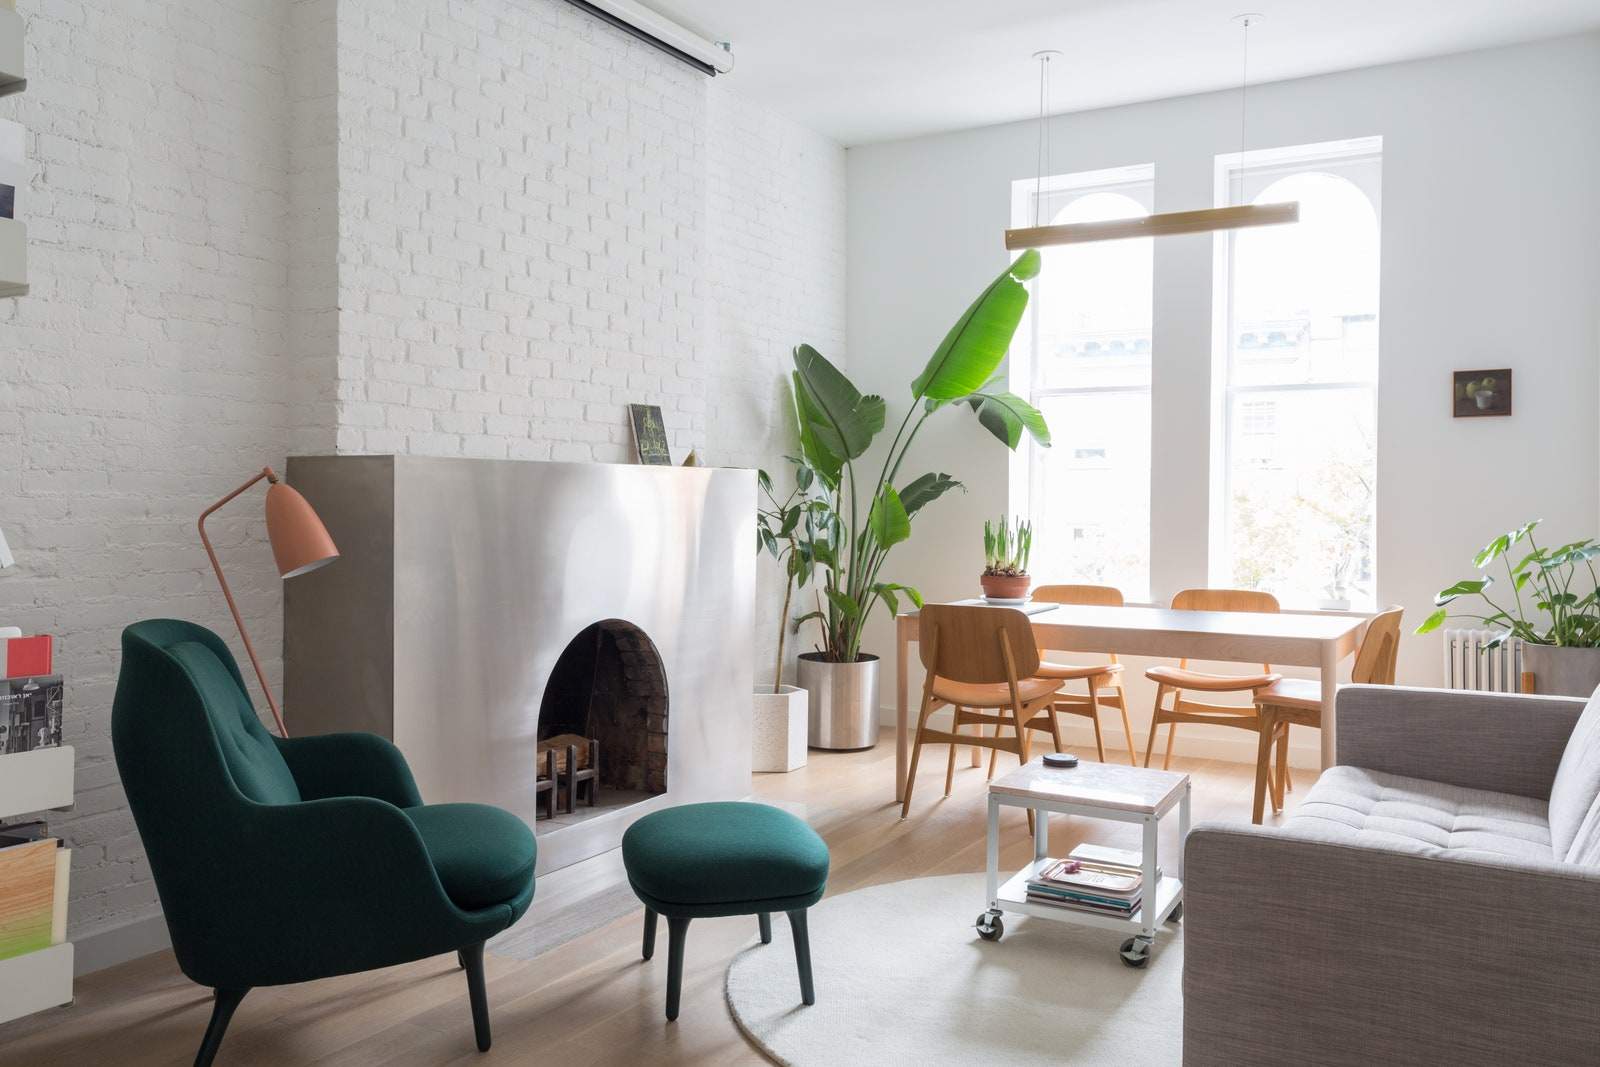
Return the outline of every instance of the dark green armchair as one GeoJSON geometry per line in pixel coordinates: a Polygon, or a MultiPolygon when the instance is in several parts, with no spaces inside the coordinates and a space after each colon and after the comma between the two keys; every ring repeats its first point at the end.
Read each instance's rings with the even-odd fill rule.
{"type": "Polygon", "coordinates": [[[370,734],[340,734],[282,740],[268,733],[257,718],[234,659],[220,638],[198,625],[174,620],[149,620],[126,628],[111,730],[118,769],[154,875],[178,964],[188,978],[217,990],[213,1014],[195,1063],[210,1064],[233,1012],[251,987],[292,983],[394,965],[454,951],[466,972],[478,1048],[488,1050],[490,1037],[482,958],[484,941],[515,923],[529,907],[534,893],[535,838],[525,823],[502,809],[476,804],[423,805],[405,760],[390,742],[370,734]]]}

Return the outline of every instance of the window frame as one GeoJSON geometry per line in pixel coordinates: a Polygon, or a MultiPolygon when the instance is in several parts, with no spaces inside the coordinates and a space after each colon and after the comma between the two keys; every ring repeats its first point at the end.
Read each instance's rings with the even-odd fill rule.
{"type": "MultiPolygon", "coordinates": [[[[1375,449],[1379,431],[1379,373],[1370,378],[1293,383],[1233,383],[1233,354],[1236,229],[1215,234],[1213,264],[1211,462],[1207,580],[1212,587],[1233,585],[1231,560],[1235,399],[1242,406],[1251,395],[1297,392],[1364,391],[1371,413],[1375,449]]],[[[1378,136],[1215,155],[1215,196],[1217,206],[1253,202],[1253,197],[1282,178],[1301,173],[1328,173],[1347,179],[1367,197],[1376,217],[1381,291],[1382,195],[1382,137],[1378,136]]],[[[1379,571],[1377,544],[1378,465],[1375,458],[1373,473],[1373,527],[1370,596],[1350,602],[1350,610],[1362,611],[1376,608],[1379,571]]],[[[1318,604],[1285,603],[1294,610],[1317,610],[1318,604]]],[[[1381,362],[1381,301],[1377,312],[1379,328],[1378,366],[1381,362]]]]}
{"type": "MultiPolygon", "coordinates": [[[[1031,226],[1047,217],[1042,209],[1035,213],[1038,202],[1072,193],[1067,202],[1052,209],[1050,217],[1080,197],[1101,193],[1117,193],[1138,201],[1148,213],[1156,212],[1156,165],[1152,162],[1013,180],[1011,208],[1012,226],[1031,226]]],[[[1145,383],[1039,387],[1037,383],[1037,355],[1040,345],[1039,278],[1027,282],[1030,298],[1017,334],[1027,342],[1011,346],[1008,362],[1008,388],[1042,411],[1046,399],[1101,395],[1143,396],[1150,411],[1152,430],[1151,471],[1155,471],[1153,445],[1155,366],[1155,273],[1150,281],[1151,337],[1149,350],[1143,354],[1150,367],[1145,383]]],[[[1009,464],[1009,497],[1013,509],[1033,519],[1037,479],[1042,476],[1040,448],[1029,439],[1025,448],[1013,451],[1009,464]]],[[[1155,547],[1152,508],[1147,500],[1147,553],[1144,588],[1127,601],[1138,604],[1150,595],[1155,547]]],[[[1082,464],[1073,463],[1074,469],[1089,469],[1082,464]]]]}

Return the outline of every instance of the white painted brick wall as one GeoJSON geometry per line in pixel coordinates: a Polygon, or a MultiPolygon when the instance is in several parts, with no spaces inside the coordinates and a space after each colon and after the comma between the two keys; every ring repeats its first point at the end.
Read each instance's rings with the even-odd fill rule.
{"type": "MultiPolygon", "coordinates": [[[[284,361],[287,185],[282,18],[277,6],[260,0],[154,0],[126,5],[80,0],[20,4],[27,27],[28,91],[0,102],[0,116],[23,122],[35,170],[26,201],[32,294],[0,303],[0,520],[16,553],[18,568],[0,574],[0,622],[57,635],[57,668],[66,678],[66,738],[78,751],[77,807],[50,820],[74,847],[70,933],[76,938],[155,912],[157,898],[112,760],[108,720],[125,624],[161,614],[194,619],[232,638],[232,628],[193,528],[200,510],[266,463],[280,464],[288,446],[290,376],[284,361]]],[[[281,604],[256,498],[239,501],[211,528],[236,594],[273,677],[279,672],[281,604]]]]}
{"type": "MultiPolygon", "coordinates": [[[[0,115],[24,122],[39,171],[29,191],[33,295],[0,303],[0,517],[20,564],[0,577],[0,621],[58,634],[58,662],[69,680],[68,734],[80,750],[78,809],[56,823],[76,848],[71,933],[77,939],[156,913],[156,897],[111,760],[108,724],[123,625],[158,614],[192,618],[231,638],[231,626],[192,529],[199,510],[257,469],[291,451],[399,452],[610,461],[629,460],[628,401],[661,404],[678,458],[694,447],[706,463],[777,466],[788,445],[776,384],[800,339],[841,358],[844,326],[844,156],[838,145],[739,99],[734,82],[708,79],[555,0],[153,0],[129,9],[75,0],[24,3],[29,32],[30,91],[0,102],[0,115]]],[[[213,524],[214,536],[274,684],[279,677],[281,585],[273,573],[256,499],[244,499],[213,524]]],[[[762,570],[762,617],[775,618],[779,591],[770,565],[762,570]]],[[[758,670],[763,674],[775,635],[767,629],[758,670]]]]}
{"type": "MultiPolygon", "coordinates": [[[[793,345],[806,340],[841,362],[844,356],[844,152],[837,144],[740,98],[731,79],[710,79],[557,0],[480,0],[407,6],[387,0],[345,0],[340,7],[340,366],[337,441],[340,451],[625,462],[633,456],[626,404],[659,403],[676,460],[693,448],[705,464],[780,467],[793,446],[781,389],[793,345]]],[[[781,576],[770,563],[760,569],[759,677],[775,651],[781,576]]]]}
{"type": "Polygon", "coordinates": [[[676,455],[706,444],[708,430],[706,316],[696,286],[706,260],[708,79],[556,0],[485,0],[409,5],[383,0],[347,0],[340,7],[340,370],[337,443],[342,451],[622,462],[630,458],[629,400],[660,403],[676,455]]]}

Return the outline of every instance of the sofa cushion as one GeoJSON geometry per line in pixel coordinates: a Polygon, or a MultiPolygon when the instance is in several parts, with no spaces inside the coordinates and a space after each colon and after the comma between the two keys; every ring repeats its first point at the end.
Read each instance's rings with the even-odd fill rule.
{"type": "Polygon", "coordinates": [[[507,811],[491,806],[469,803],[446,803],[402,809],[420,835],[445,892],[458,907],[470,910],[508,903],[524,892],[533,878],[537,851],[535,838],[527,824],[507,811]]]}
{"type": "Polygon", "coordinates": [[[1552,843],[1555,856],[1567,860],[1588,856],[1593,860],[1600,859],[1600,814],[1591,814],[1600,800],[1600,688],[1591,697],[1569,738],[1552,785],[1549,808],[1552,843]]]}
{"type": "Polygon", "coordinates": [[[1316,829],[1331,839],[1354,845],[1435,857],[1480,858],[1486,856],[1547,861],[1553,857],[1546,805],[1537,799],[1460,787],[1346,766],[1336,766],[1326,770],[1288,821],[1291,826],[1316,829]]]}

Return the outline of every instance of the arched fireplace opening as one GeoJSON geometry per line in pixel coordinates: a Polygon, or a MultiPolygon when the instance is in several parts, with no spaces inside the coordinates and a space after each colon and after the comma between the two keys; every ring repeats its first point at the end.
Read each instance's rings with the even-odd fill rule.
{"type": "Polygon", "coordinates": [[[606,619],[587,626],[572,639],[557,660],[540,704],[536,777],[539,783],[537,829],[542,833],[647,799],[667,791],[668,692],[664,668],[655,644],[641,628],[623,619],[606,619]]]}

